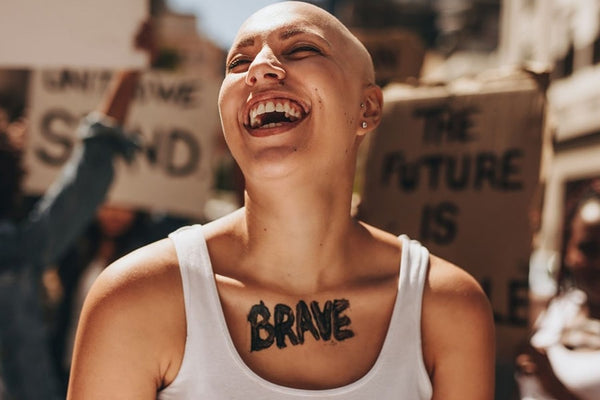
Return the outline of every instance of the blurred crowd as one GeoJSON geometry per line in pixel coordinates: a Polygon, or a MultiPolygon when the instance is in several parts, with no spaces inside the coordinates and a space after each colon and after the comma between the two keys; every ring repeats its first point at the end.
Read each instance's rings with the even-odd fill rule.
{"type": "MultiPolygon", "coordinates": [[[[42,196],[28,196],[23,191],[23,181],[27,173],[24,164],[28,127],[21,93],[0,93],[0,400],[59,399],[65,396],[78,318],[87,292],[100,272],[118,258],[140,247],[164,237],[181,226],[202,221],[106,202],[106,196],[115,178],[114,161],[119,158],[130,163],[140,154],[139,137],[123,129],[140,71],[121,71],[115,74],[103,99],[94,112],[81,119],[77,132],[76,150],[62,169],[60,176],[42,196]]],[[[552,282],[531,318],[530,330],[514,357],[513,399],[591,400],[600,398],[600,262],[600,179],[590,179],[573,193],[566,205],[561,251],[543,262],[552,282]]],[[[137,46],[148,52],[153,63],[159,63],[146,23],[136,39],[137,46]]],[[[224,177],[217,175],[237,187],[239,175],[224,177]]]]}

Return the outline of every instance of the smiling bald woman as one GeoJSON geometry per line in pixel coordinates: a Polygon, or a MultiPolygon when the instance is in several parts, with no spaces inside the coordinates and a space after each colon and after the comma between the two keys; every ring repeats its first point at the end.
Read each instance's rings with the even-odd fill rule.
{"type": "Polygon", "coordinates": [[[226,72],[218,100],[225,138],[246,179],[245,207],[207,225],[186,227],[117,261],[100,276],[86,302],[78,331],[68,399],[299,399],[303,398],[480,400],[493,398],[493,325],[489,303],[475,280],[462,270],[428,253],[425,248],[405,236],[397,237],[351,218],[350,207],[357,151],[363,137],[380,123],[383,93],[374,83],[373,65],[366,49],[338,20],[320,8],[301,2],[284,2],[260,10],[243,24],[227,57],[226,72]]]}

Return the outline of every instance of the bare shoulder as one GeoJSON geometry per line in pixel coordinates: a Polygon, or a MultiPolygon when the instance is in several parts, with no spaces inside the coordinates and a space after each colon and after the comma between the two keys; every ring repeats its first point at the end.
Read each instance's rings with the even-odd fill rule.
{"type": "Polygon", "coordinates": [[[176,252],[170,239],[164,239],[136,250],[119,259],[105,269],[94,284],[86,303],[87,307],[123,302],[125,306],[132,307],[149,305],[159,300],[167,292],[181,286],[181,281],[176,252]]]}
{"type": "Polygon", "coordinates": [[[178,369],[178,358],[185,344],[185,313],[181,280],[176,254],[172,243],[168,238],[139,249],[118,260],[107,268],[96,281],[86,299],[78,327],[69,392],[69,398],[75,399],[118,398],[155,398],[157,390],[174,378],[178,369]]]}
{"type": "Polygon", "coordinates": [[[434,399],[491,399],[493,395],[493,382],[495,349],[493,318],[490,303],[477,281],[467,272],[447,261],[432,255],[430,259],[430,267],[423,297],[422,330],[424,358],[434,386],[434,399]],[[456,388],[456,382],[461,382],[460,389],[456,388]]]}
{"type": "Polygon", "coordinates": [[[450,306],[447,302],[451,302],[453,306],[464,308],[486,313],[489,311],[489,302],[479,283],[467,272],[463,269],[441,258],[434,255],[430,255],[430,263],[428,277],[424,295],[427,302],[431,305],[434,310],[438,307],[444,308],[450,306]]]}

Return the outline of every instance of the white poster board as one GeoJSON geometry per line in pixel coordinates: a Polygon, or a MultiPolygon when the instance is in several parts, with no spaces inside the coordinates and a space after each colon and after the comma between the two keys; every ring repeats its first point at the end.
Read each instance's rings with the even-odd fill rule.
{"type": "Polygon", "coordinates": [[[147,0],[51,0],[1,0],[0,5],[0,66],[15,68],[34,67],[75,67],[79,66],[94,67],[140,67],[147,64],[147,54],[134,48],[134,37],[140,26],[148,14],[147,0]]]}
{"type": "Polygon", "coordinates": [[[544,93],[528,73],[477,80],[462,80],[443,86],[422,87],[390,86],[384,92],[385,104],[383,121],[372,139],[366,168],[365,187],[359,214],[366,221],[396,234],[405,233],[427,246],[431,252],[460,266],[472,274],[482,285],[493,305],[497,325],[498,353],[502,357],[513,357],[515,344],[525,336],[528,322],[527,283],[528,262],[531,252],[533,229],[529,217],[539,182],[545,99],[544,93]]]}
{"type": "MultiPolygon", "coordinates": [[[[166,211],[183,216],[200,217],[212,183],[211,157],[216,136],[220,132],[217,105],[219,82],[194,75],[179,75],[151,72],[141,76],[136,98],[132,104],[126,125],[126,130],[139,133],[143,141],[143,150],[131,166],[119,159],[117,163],[117,177],[108,196],[111,202],[148,210],[166,211]]],[[[106,70],[51,69],[34,71],[30,85],[30,135],[26,156],[28,172],[25,188],[30,193],[42,193],[55,178],[70,155],[76,140],[75,135],[80,118],[97,106],[110,80],[111,72],[106,70]]]]}

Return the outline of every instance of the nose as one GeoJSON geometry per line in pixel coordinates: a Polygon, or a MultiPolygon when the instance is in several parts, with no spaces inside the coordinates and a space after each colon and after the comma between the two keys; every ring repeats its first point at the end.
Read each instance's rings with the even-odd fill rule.
{"type": "Polygon", "coordinates": [[[253,86],[261,82],[270,83],[281,81],[285,79],[286,73],[282,65],[273,52],[268,46],[264,46],[250,64],[246,78],[246,84],[253,86]]]}

